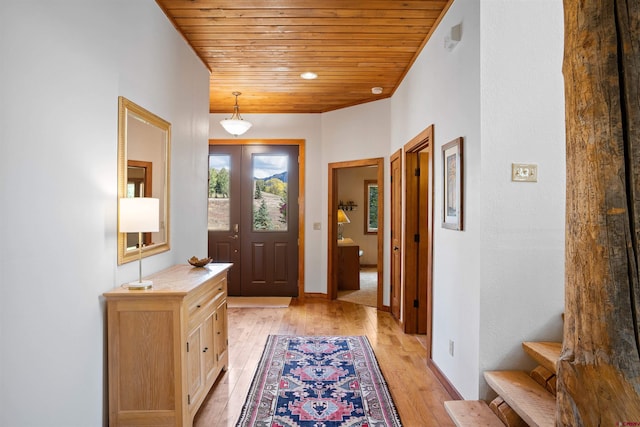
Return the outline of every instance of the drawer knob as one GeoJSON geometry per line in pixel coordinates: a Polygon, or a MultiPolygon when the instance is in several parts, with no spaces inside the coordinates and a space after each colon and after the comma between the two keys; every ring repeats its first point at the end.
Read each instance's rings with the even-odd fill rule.
{"type": "Polygon", "coordinates": [[[208,351],[208,347],[205,347],[203,350],[203,352],[207,352],[208,351]]]}
{"type": "Polygon", "coordinates": [[[195,307],[197,308],[201,308],[201,305],[199,304],[195,307]]]}

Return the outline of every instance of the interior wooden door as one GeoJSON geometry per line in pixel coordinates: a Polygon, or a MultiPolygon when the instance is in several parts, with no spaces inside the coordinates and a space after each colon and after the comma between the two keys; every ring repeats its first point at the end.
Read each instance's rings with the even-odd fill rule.
{"type": "Polygon", "coordinates": [[[230,262],[235,263],[229,274],[229,295],[244,296],[298,296],[298,241],[299,149],[297,145],[211,145],[209,163],[209,255],[215,262],[230,262]]]}
{"type": "Polygon", "coordinates": [[[391,253],[391,287],[390,310],[396,320],[400,320],[401,292],[402,292],[401,281],[402,248],[401,244],[402,226],[402,181],[401,158],[401,150],[399,150],[391,156],[390,170],[391,178],[391,191],[390,195],[391,203],[391,244],[392,248],[391,253]]]}
{"type": "Polygon", "coordinates": [[[405,215],[404,230],[405,236],[403,250],[404,263],[403,272],[402,318],[405,333],[412,333],[427,334],[427,351],[431,354],[432,285],[433,255],[433,124],[421,132],[404,146],[404,154],[405,215]]]}

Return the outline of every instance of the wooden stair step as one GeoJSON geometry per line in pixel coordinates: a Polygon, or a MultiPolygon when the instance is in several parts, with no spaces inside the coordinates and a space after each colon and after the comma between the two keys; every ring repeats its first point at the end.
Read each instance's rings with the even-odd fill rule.
{"type": "Polygon", "coordinates": [[[484,376],[489,386],[503,398],[514,411],[531,427],[555,427],[555,414],[556,402],[555,397],[540,385],[525,372],[521,371],[485,371],[484,376]]]}
{"type": "Polygon", "coordinates": [[[454,401],[445,401],[444,405],[447,412],[457,427],[504,427],[502,421],[498,418],[484,401],[480,400],[458,400],[454,401]]]}
{"type": "Polygon", "coordinates": [[[540,364],[555,374],[557,371],[557,366],[560,356],[562,348],[562,343],[556,342],[523,342],[522,345],[525,352],[540,364]]]}

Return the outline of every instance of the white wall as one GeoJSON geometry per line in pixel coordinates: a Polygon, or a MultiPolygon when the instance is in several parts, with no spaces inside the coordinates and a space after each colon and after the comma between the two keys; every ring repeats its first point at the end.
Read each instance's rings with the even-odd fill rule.
{"type": "MultiPolygon", "coordinates": [[[[323,165],[335,162],[364,159],[383,158],[384,182],[389,182],[389,165],[390,111],[391,103],[389,98],[328,113],[322,114],[323,134],[323,148],[324,152],[323,165]]],[[[390,287],[389,250],[390,242],[389,233],[385,231],[383,247],[384,252],[383,277],[383,305],[390,305],[390,287]]],[[[389,191],[387,187],[384,196],[384,229],[389,231],[390,223],[389,191]]],[[[328,167],[324,165],[322,178],[325,188],[325,192],[328,181],[328,167]]],[[[323,261],[326,267],[326,247],[323,261]]],[[[326,213],[328,199],[323,207],[326,213]]],[[[325,233],[325,247],[326,245],[326,231],[325,233]]]]}
{"type": "Polygon", "coordinates": [[[435,127],[435,205],[433,301],[433,359],[459,392],[467,399],[484,398],[490,394],[482,377],[483,370],[502,368],[529,368],[531,363],[521,351],[521,341],[534,339],[561,340],[560,314],[563,310],[564,246],[564,118],[563,81],[560,73],[563,41],[561,0],[476,1],[456,0],[392,99],[392,152],[432,123],[435,127]],[[464,232],[441,229],[442,177],[441,146],[460,135],[464,138],[464,232]],[[541,178],[538,183],[511,183],[510,178],[511,162],[538,163],[541,178]],[[462,23],[462,41],[451,51],[445,50],[443,40],[450,27],[462,23]],[[449,340],[454,341],[454,357],[449,355],[449,340]]]}
{"type": "MultiPolygon", "coordinates": [[[[561,0],[493,1],[481,3],[481,53],[482,167],[481,236],[480,349],[480,371],[502,368],[531,368],[535,365],[523,353],[519,342],[527,340],[561,340],[564,299],[565,158],[564,85],[561,71],[563,54],[563,10],[561,0]],[[512,162],[538,163],[539,178],[537,183],[515,183],[510,180],[512,162]]],[[[482,383],[479,396],[484,397],[489,393],[482,383]]]]}
{"type": "Polygon", "coordinates": [[[193,254],[206,254],[206,198],[206,153],[208,126],[208,72],[153,1],[100,0],[88,3],[78,0],[10,0],[0,2],[0,192],[3,201],[0,211],[0,426],[101,426],[105,420],[106,398],[105,314],[102,293],[138,276],[136,262],[118,268],[116,255],[117,161],[117,98],[121,94],[172,123],[171,251],[143,260],[144,275],[185,260],[193,254]]]}
{"type": "Polygon", "coordinates": [[[433,280],[433,359],[462,395],[472,399],[478,391],[478,370],[479,296],[481,284],[480,235],[482,227],[480,222],[481,176],[480,152],[481,148],[480,73],[480,39],[479,2],[472,0],[457,0],[452,6],[393,98],[392,118],[392,150],[397,149],[430,125],[434,124],[434,257],[433,280]],[[464,178],[463,231],[455,231],[441,228],[442,179],[441,146],[458,137],[464,137],[464,178]],[[452,51],[445,50],[443,40],[449,29],[456,24],[462,24],[462,39],[452,51]],[[454,340],[454,359],[448,355],[448,340],[454,340]]]}

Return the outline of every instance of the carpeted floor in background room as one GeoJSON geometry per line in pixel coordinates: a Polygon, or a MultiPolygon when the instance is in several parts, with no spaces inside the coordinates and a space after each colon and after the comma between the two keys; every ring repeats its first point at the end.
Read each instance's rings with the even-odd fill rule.
{"type": "Polygon", "coordinates": [[[377,308],[377,267],[365,267],[360,270],[360,290],[352,290],[338,291],[338,300],[345,301],[377,308]]]}

